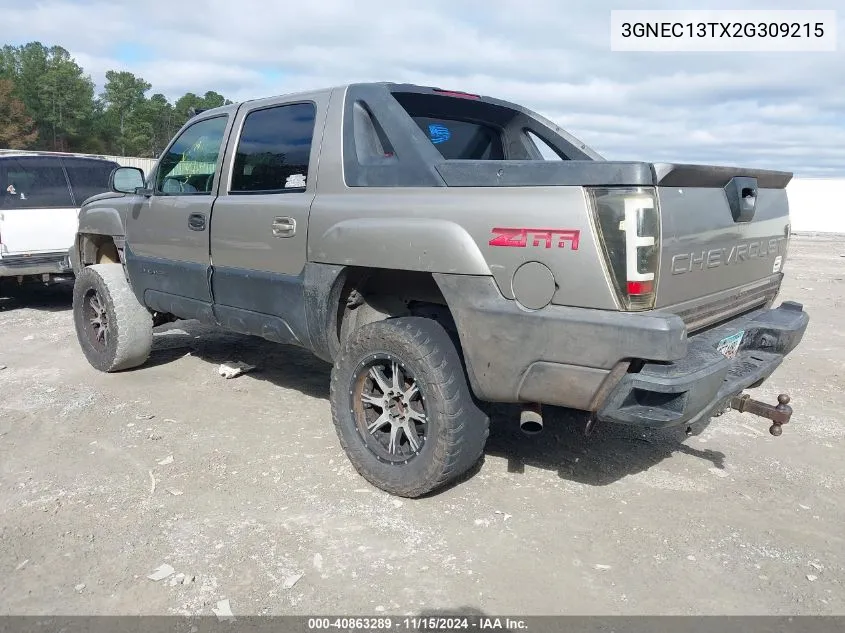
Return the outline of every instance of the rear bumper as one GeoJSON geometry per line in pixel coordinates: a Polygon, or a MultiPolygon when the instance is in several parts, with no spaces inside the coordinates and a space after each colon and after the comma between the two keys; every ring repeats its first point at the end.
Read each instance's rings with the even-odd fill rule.
{"type": "Polygon", "coordinates": [[[679,316],[661,312],[634,313],[555,306],[533,311],[522,309],[516,302],[503,297],[491,277],[462,275],[434,274],[435,278],[448,304],[457,325],[471,389],[479,399],[494,402],[537,402],[590,411],[595,396],[606,382],[615,376],[614,368],[627,359],[640,358],[662,361],[682,359],[687,353],[686,327],[679,316]]]}
{"type": "Polygon", "coordinates": [[[490,277],[435,274],[457,325],[470,384],[478,399],[494,402],[534,402],[596,412],[600,420],[655,427],[693,423],[718,407],[724,400],[767,378],[800,341],[810,319],[799,304],[786,303],[774,310],[763,308],[705,332],[688,337],[685,323],[675,314],[658,311],[631,313],[553,306],[531,312],[504,298],[490,277]],[[717,342],[743,329],[745,333],[739,352],[731,361],[716,350],[717,342]],[[646,361],[638,373],[628,371],[629,362],[646,361]]]}
{"type": "Polygon", "coordinates": [[[73,272],[68,251],[56,253],[43,253],[28,255],[7,255],[0,258],[0,277],[9,277],[51,274],[67,274],[73,272]]]}
{"type": "Polygon", "coordinates": [[[732,397],[768,378],[802,339],[810,318],[799,303],[785,302],[775,309],[762,309],[732,320],[725,324],[689,338],[687,354],[681,359],[668,363],[646,363],[639,372],[625,374],[604,401],[597,413],[600,420],[652,427],[662,427],[695,423],[723,407],[732,397]],[[728,359],[715,348],[721,340],[740,332],[744,332],[738,352],[734,358],[728,359]]]}

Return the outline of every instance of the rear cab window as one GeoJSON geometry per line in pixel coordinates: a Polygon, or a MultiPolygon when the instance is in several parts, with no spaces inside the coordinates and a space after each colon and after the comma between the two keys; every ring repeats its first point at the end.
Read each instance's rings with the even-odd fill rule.
{"type": "Polygon", "coordinates": [[[453,118],[416,116],[412,117],[415,122],[446,159],[481,160],[503,160],[505,156],[501,132],[491,126],[481,123],[458,120],[453,118]]]}
{"type": "Polygon", "coordinates": [[[519,127],[520,112],[501,105],[481,100],[473,95],[447,92],[422,93],[401,91],[392,93],[394,97],[445,159],[450,160],[559,160],[567,159],[553,150],[532,131],[519,127]]]}
{"type": "Polygon", "coordinates": [[[0,208],[6,209],[51,208],[75,208],[68,181],[63,170],[61,160],[57,157],[22,156],[24,157],[0,157],[0,208]]]}

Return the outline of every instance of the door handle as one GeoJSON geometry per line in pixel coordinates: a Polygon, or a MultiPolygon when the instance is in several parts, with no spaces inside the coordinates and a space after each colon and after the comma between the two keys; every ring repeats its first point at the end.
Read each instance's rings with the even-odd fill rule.
{"type": "Polygon", "coordinates": [[[206,218],[205,214],[199,213],[191,213],[188,218],[188,225],[191,230],[199,231],[203,231],[206,226],[206,218]]]}
{"type": "Polygon", "coordinates": [[[289,217],[275,217],[272,226],[272,232],[274,237],[290,237],[295,235],[296,227],[296,223],[294,219],[289,217]]]}

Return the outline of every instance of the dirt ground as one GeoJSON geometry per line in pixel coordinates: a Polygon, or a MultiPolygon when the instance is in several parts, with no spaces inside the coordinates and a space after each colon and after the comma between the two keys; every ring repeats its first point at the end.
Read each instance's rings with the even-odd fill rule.
{"type": "Polygon", "coordinates": [[[755,396],[772,403],[780,391],[789,391],[796,414],[780,438],[770,437],[765,419],[729,412],[690,438],[677,431],[646,434],[627,427],[601,426],[590,439],[582,436],[581,418],[559,410],[539,437],[522,437],[513,417],[496,416],[484,461],[465,481],[427,499],[399,500],[372,488],[354,472],[337,443],[327,402],[329,367],[304,352],[183,322],[158,328],[150,362],[136,371],[107,376],[90,369],[76,343],[67,287],[36,288],[0,302],[0,419],[0,614],[211,614],[218,601],[228,599],[234,614],[417,614],[443,611],[506,614],[845,614],[845,269],[845,236],[794,238],[781,298],[803,302],[812,319],[803,343],[755,396]],[[218,364],[228,359],[258,365],[256,371],[228,381],[218,375],[218,364]],[[195,582],[147,579],[163,563],[195,582]]]}

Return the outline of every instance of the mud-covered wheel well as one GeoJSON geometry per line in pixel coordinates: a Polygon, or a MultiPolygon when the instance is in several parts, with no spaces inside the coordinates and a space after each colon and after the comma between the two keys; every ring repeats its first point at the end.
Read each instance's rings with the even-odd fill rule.
{"type": "Polygon", "coordinates": [[[121,260],[119,251],[112,236],[91,234],[84,234],[79,237],[79,246],[80,262],[82,266],[85,266],[102,263],[119,263],[121,260]]]}
{"type": "MultiPolygon", "coordinates": [[[[403,316],[419,316],[437,321],[445,328],[457,351],[466,377],[470,385],[474,384],[474,374],[462,346],[456,321],[436,281],[431,273],[374,269],[345,269],[339,292],[332,295],[339,298],[336,307],[336,313],[330,316],[328,339],[332,359],[336,357],[338,349],[347,336],[356,329],[368,323],[403,316]]],[[[478,406],[487,406],[472,395],[478,406]]]]}
{"type": "Polygon", "coordinates": [[[433,319],[439,322],[452,334],[456,344],[460,349],[455,323],[446,301],[432,275],[426,272],[356,268],[348,269],[330,325],[329,338],[333,346],[339,346],[350,332],[368,323],[400,316],[420,316],[433,319]]]}

